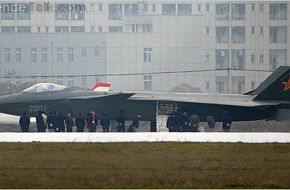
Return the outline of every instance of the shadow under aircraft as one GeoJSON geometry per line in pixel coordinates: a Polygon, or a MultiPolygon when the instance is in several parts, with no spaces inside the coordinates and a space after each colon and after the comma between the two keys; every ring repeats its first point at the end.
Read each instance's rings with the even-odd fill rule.
{"type": "Polygon", "coordinates": [[[116,119],[121,109],[125,111],[127,120],[132,120],[139,112],[142,116],[142,120],[147,121],[153,121],[156,117],[157,110],[166,114],[170,114],[175,109],[181,112],[187,112],[189,115],[194,113],[200,116],[201,121],[205,121],[207,116],[213,116],[216,121],[221,121],[223,113],[227,111],[231,116],[232,121],[248,121],[266,119],[285,120],[290,119],[290,66],[281,66],[273,73],[256,89],[250,92],[240,95],[204,94],[184,93],[154,92],[99,92],[78,90],[55,84],[49,83],[40,83],[33,86],[18,93],[0,97],[0,112],[15,115],[20,115],[26,111],[30,116],[34,116],[37,111],[65,113],[70,112],[76,115],[79,113],[85,114],[94,111],[99,115],[106,113],[110,119],[116,119]]]}

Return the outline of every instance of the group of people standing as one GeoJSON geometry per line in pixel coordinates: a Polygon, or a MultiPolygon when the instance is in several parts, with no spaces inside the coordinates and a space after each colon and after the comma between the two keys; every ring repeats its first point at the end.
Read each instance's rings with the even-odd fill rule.
{"type": "MultiPolygon", "coordinates": [[[[103,114],[101,118],[98,118],[96,112],[92,111],[85,116],[83,116],[80,112],[74,120],[71,113],[67,113],[67,115],[63,115],[62,113],[52,112],[47,114],[39,110],[36,115],[36,122],[37,132],[73,132],[75,126],[77,132],[84,132],[87,127],[89,132],[96,132],[98,125],[102,127],[103,132],[110,132],[111,122],[107,115],[108,114],[103,114]]],[[[120,113],[116,119],[117,125],[117,129],[113,132],[125,132],[126,130],[125,126],[126,118],[124,111],[120,111],[120,113]]],[[[30,124],[30,118],[25,111],[19,119],[19,123],[22,132],[29,132],[30,124]]],[[[142,115],[138,113],[127,131],[128,132],[136,132],[139,127],[139,123],[142,115]]]]}
{"type": "MultiPolygon", "coordinates": [[[[71,113],[67,113],[67,115],[63,115],[62,113],[52,112],[46,115],[44,112],[38,111],[36,115],[36,122],[37,132],[73,132],[75,126],[77,132],[84,132],[87,127],[89,132],[96,132],[98,125],[102,127],[103,132],[136,132],[138,129],[140,124],[141,114],[137,113],[132,123],[127,130],[125,126],[126,118],[124,111],[120,111],[120,114],[116,117],[116,122],[117,130],[110,130],[111,122],[107,115],[108,114],[103,114],[101,118],[98,118],[96,113],[92,111],[85,116],[83,116],[80,112],[74,120],[71,113]]],[[[199,125],[200,121],[200,117],[195,113],[190,116],[185,112],[182,113],[178,112],[174,112],[168,117],[167,121],[166,126],[170,132],[204,132],[205,130],[199,125]]],[[[20,118],[19,122],[22,132],[29,132],[30,122],[30,118],[25,111],[20,118]]],[[[226,110],[223,114],[223,132],[229,132],[231,127],[232,121],[230,114],[226,110]]],[[[215,127],[216,123],[213,116],[207,116],[206,119],[209,128],[209,132],[214,132],[215,127]]],[[[150,132],[156,132],[156,121],[151,123],[150,132]]]]}
{"type": "MultiPolygon", "coordinates": [[[[168,128],[169,132],[205,132],[205,129],[199,125],[200,121],[200,117],[198,115],[194,113],[190,116],[185,112],[182,113],[178,112],[174,112],[169,116],[167,120],[166,127],[168,128]]],[[[230,132],[232,121],[230,114],[226,111],[223,114],[223,131],[226,132],[230,132]]],[[[216,124],[216,123],[213,116],[207,116],[206,119],[209,128],[208,132],[214,132],[216,124]]]]}

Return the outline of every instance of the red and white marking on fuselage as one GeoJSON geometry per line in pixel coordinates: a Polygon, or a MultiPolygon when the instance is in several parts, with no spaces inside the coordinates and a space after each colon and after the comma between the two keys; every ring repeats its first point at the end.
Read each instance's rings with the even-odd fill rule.
{"type": "Polygon", "coordinates": [[[108,92],[110,90],[111,84],[102,82],[100,82],[96,84],[92,89],[92,91],[99,92],[108,92]]]}

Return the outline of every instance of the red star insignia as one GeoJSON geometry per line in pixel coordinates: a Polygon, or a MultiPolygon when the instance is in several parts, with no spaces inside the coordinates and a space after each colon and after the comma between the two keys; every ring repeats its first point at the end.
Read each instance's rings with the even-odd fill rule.
{"type": "Polygon", "coordinates": [[[283,82],[283,84],[285,87],[284,86],[284,91],[288,91],[286,90],[290,89],[290,77],[287,82],[283,82]]]}

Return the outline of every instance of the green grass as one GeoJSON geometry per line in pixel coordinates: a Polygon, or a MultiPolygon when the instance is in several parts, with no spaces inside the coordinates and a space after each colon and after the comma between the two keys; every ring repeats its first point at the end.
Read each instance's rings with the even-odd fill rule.
{"type": "Polygon", "coordinates": [[[190,143],[134,143],[100,144],[60,143],[0,143],[0,188],[290,188],[290,144],[221,144],[210,143],[206,144],[190,143]]]}

